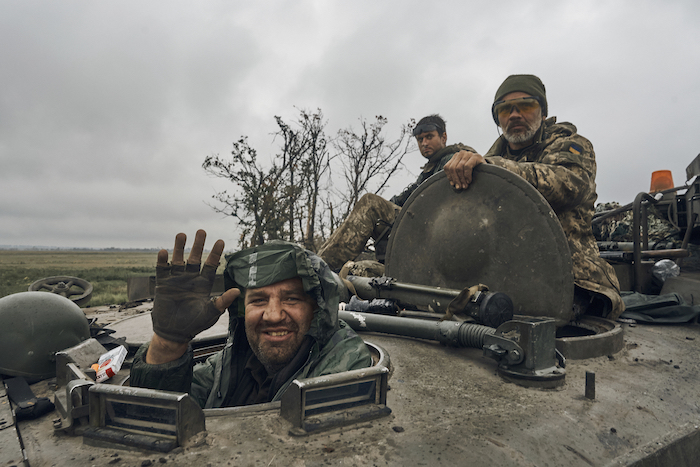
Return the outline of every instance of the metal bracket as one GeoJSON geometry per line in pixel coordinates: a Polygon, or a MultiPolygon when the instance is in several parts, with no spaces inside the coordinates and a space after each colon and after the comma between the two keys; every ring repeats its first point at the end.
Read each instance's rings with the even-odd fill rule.
{"type": "Polygon", "coordinates": [[[162,452],[167,452],[183,443],[192,436],[205,430],[205,418],[202,409],[188,394],[142,388],[125,387],[105,384],[95,384],[89,388],[89,415],[90,427],[83,432],[86,438],[94,439],[162,452]]]}
{"type": "Polygon", "coordinates": [[[56,374],[57,378],[56,383],[58,387],[65,386],[71,380],[84,377],[89,372],[93,371],[90,367],[93,363],[97,362],[100,356],[108,350],[94,338],[90,338],[70,348],[60,351],[56,353],[56,374]],[[67,363],[73,363],[75,367],[81,370],[78,375],[66,370],[67,363]]]}
{"type": "Polygon", "coordinates": [[[511,350],[511,353],[520,353],[521,357],[517,363],[514,358],[512,363],[506,358],[501,358],[498,371],[501,376],[519,385],[532,387],[549,388],[561,386],[564,382],[566,372],[564,368],[565,360],[557,355],[555,337],[556,331],[555,320],[551,318],[541,318],[518,316],[500,326],[493,336],[485,336],[484,343],[484,351],[485,355],[492,353],[498,354],[505,344],[502,339],[509,340],[517,344],[518,348],[511,350]],[[557,367],[557,360],[561,366],[557,367]],[[495,351],[490,350],[495,347],[495,351]]]}
{"type": "Polygon", "coordinates": [[[392,412],[386,405],[386,396],[388,388],[389,364],[389,356],[380,346],[365,343],[379,353],[379,358],[376,364],[372,367],[312,378],[293,381],[282,397],[280,416],[293,424],[289,434],[300,436],[315,432],[386,416],[392,412]]]}
{"type": "Polygon", "coordinates": [[[516,365],[523,361],[524,357],[524,353],[522,349],[515,341],[497,334],[486,334],[484,337],[483,354],[488,357],[493,358],[499,362],[503,362],[508,365],[516,365]]]}
{"type": "Polygon", "coordinates": [[[63,430],[72,434],[78,425],[87,425],[89,410],[89,398],[88,394],[89,388],[96,383],[84,374],[75,363],[66,363],[65,368],[65,380],[68,381],[65,385],[65,389],[56,391],[54,395],[54,403],[57,408],[61,418],[54,421],[54,428],[57,430],[63,430]]]}
{"type": "Polygon", "coordinates": [[[168,452],[195,434],[205,429],[204,412],[188,394],[120,386],[117,381],[112,384],[98,384],[81,369],[80,365],[87,367],[106,350],[93,339],[57,354],[57,380],[64,382],[65,387],[55,392],[54,401],[61,417],[54,421],[54,428],[87,438],[162,452],[168,452]]]}

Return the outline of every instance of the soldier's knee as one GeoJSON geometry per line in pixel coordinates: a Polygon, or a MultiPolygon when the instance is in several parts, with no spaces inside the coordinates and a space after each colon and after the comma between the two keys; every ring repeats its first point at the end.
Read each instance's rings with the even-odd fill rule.
{"type": "Polygon", "coordinates": [[[373,193],[365,193],[360,199],[357,204],[360,205],[371,205],[383,201],[382,197],[373,193]]]}

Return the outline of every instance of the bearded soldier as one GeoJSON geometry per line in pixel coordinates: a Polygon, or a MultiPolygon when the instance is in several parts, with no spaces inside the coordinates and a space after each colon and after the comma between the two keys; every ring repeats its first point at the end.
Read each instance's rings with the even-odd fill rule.
{"type": "Polygon", "coordinates": [[[185,233],[177,235],[171,264],[166,250],[159,251],[156,278],[156,292],[152,317],[154,334],[150,342],[141,347],[135,357],[131,372],[131,385],[141,387],[189,393],[204,409],[277,401],[294,379],[318,376],[367,367],[371,364],[371,356],[363,340],[338,317],[339,293],[338,279],[319,257],[295,244],[278,241],[240,251],[228,256],[224,279],[226,290],[220,297],[210,301],[209,296],[224,245],[222,239],[216,242],[200,273],[200,264],[206,233],[202,229],[197,233],[188,261],[184,262],[185,233]],[[228,307],[230,318],[229,336],[225,348],[193,368],[193,353],[189,343],[196,334],[212,326],[228,307]]]}
{"type": "Polygon", "coordinates": [[[503,132],[484,157],[473,151],[460,151],[443,167],[450,184],[457,189],[466,189],[472,181],[472,171],[478,164],[487,163],[502,167],[524,178],[540,192],[555,212],[567,238],[572,258],[575,283],[574,302],[575,317],[584,313],[616,319],[625,309],[619,291],[619,283],[612,267],[599,256],[597,245],[591,229],[591,222],[597,197],[595,180],[596,172],[595,156],[591,142],[579,134],[572,123],[556,123],[556,117],[547,118],[548,110],[545,87],[539,78],[533,75],[511,75],[498,88],[492,108],[493,119],[503,132]]]}

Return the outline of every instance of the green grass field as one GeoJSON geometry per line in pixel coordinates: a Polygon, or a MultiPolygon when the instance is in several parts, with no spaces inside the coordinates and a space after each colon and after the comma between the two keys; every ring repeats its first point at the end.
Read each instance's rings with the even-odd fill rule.
{"type": "Polygon", "coordinates": [[[52,276],[71,276],[78,277],[92,283],[94,290],[88,306],[119,304],[127,302],[127,278],[134,276],[146,276],[155,274],[156,252],[83,251],[28,251],[0,250],[0,297],[19,292],[27,291],[30,284],[37,280],[52,276]]]}
{"type": "MultiPolygon", "coordinates": [[[[156,252],[109,251],[36,251],[0,250],[0,297],[28,290],[29,285],[37,280],[52,276],[73,276],[86,280],[94,286],[92,298],[86,306],[121,304],[127,302],[127,277],[155,275],[156,252]]],[[[222,261],[218,272],[223,273],[224,262],[222,261]]],[[[208,252],[204,252],[205,259],[208,252]]]]}

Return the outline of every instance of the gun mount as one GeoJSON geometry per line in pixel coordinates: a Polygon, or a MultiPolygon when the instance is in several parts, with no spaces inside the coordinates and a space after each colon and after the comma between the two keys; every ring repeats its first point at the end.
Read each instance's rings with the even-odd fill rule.
{"type": "Polygon", "coordinates": [[[504,169],[483,163],[475,169],[474,183],[466,190],[458,192],[449,185],[443,172],[438,173],[422,184],[411,196],[395,221],[387,248],[386,263],[386,275],[402,282],[462,290],[466,286],[481,283],[496,291],[503,292],[513,300],[515,314],[542,317],[553,317],[559,327],[571,320],[574,288],[571,257],[567,240],[554,212],[539,192],[522,178],[504,169]]]}

